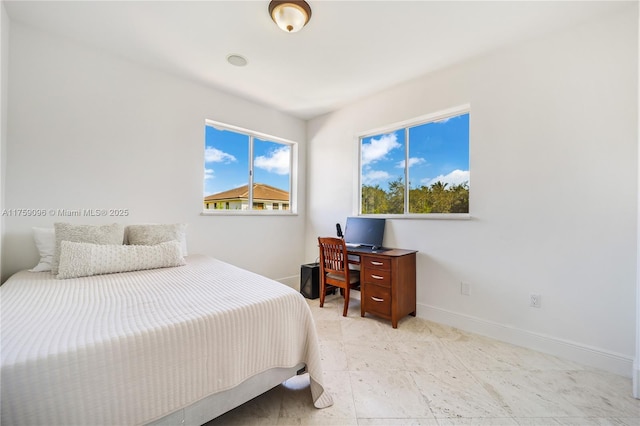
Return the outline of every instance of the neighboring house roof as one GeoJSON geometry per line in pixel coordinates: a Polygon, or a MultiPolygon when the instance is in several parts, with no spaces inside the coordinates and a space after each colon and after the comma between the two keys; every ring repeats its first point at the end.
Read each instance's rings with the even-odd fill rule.
{"type": "MultiPolygon", "coordinates": [[[[289,202],[289,192],[272,186],[260,183],[253,183],[253,196],[254,200],[268,200],[289,202]]],[[[234,199],[248,199],[248,184],[240,187],[214,194],[208,196],[204,198],[204,202],[209,202],[234,199]]]]}

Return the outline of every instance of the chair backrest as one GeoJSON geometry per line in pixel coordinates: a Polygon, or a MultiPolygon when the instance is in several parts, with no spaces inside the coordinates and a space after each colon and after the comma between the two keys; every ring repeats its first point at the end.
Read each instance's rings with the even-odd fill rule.
{"type": "Polygon", "coordinates": [[[320,256],[320,263],[321,271],[323,274],[327,273],[340,275],[344,275],[345,282],[349,284],[349,275],[348,258],[346,245],[344,240],[340,238],[330,237],[318,237],[320,256]]]}

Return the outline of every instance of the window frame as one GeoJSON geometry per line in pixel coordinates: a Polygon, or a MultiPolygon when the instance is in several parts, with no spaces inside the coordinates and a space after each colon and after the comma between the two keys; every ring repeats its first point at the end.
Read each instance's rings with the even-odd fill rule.
{"type": "Polygon", "coordinates": [[[357,186],[353,193],[357,194],[352,210],[355,215],[365,217],[394,219],[449,220],[466,220],[471,219],[471,193],[469,189],[469,213],[409,213],[409,154],[410,149],[409,132],[410,128],[451,117],[465,114],[469,114],[469,171],[471,167],[471,105],[467,103],[410,119],[370,130],[357,134],[355,140],[356,154],[358,165],[354,181],[357,186]],[[404,212],[400,214],[385,213],[381,214],[367,214],[362,212],[362,140],[369,137],[390,133],[403,130],[405,137],[404,156],[405,164],[403,177],[405,182],[404,197],[404,212]]]}
{"type": "MultiPolygon", "coordinates": [[[[206,209],[203,202],[201,202],[201,211],[200,215],[207,216],[233,215],[234,216],[297,216],[298,164],[298,142],[264,133],[225,123],[209,119],[205,119],[205,132],[208,125],[216,129],[229,131],[248,136],[249,140],[248,149],[249,166],[247,172],[247,180],[249,191],[248,204],[251,208],[246,210],[238,209],[206,209]],[[289,208],[285,210],[255,209],[253,205],[254,203],[253,191],[254,165],[254,147],[255,139],[286,145],[290,147],[289,192],[289,208]]],[[[203,156],[202,193],[204,199],[204,190],[206,171],[206,161],[204,161],[206,147],[206,143],[203,143],[203,147],[202,156],[203,156]]],[[[280,205],[287,204],[279,201],[280,205]]]]}

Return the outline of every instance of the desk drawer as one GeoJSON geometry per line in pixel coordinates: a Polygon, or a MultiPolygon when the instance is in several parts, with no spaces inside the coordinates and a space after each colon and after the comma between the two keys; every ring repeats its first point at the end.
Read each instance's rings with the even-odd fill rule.
{"type": "Polygon", "coordinates": [[[391,283],[391,271],[387,270],[377,269],[373,269],[365,267],[363,274],[363,281],[366,283],[370,283],[387,287],[390,287],[391,283]]]}
{"type": "Polygon", "coordinates": [[[389,287],[384,287],[367,283],[365,286],[363,295],[365,300],[363,302],[365,311],[381,315],[387,317],[391,315],[391,295],[389,287]]]}
{"type": "Polygon", "coordinates": [[[390,259],[369,257],[365,256],[362,260],[362,267],[370,269],[382,269],[389,270],[391,266],[391,262],[390,259]]]}

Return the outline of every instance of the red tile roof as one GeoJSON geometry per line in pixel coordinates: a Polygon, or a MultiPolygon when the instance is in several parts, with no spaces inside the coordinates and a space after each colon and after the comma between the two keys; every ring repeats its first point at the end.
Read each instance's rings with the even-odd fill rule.
{"type": "MultiPolygon", "coordinates": [[[[272,186],[260,183],[253,183],[253,196],[254,200],[289,201],[289,192],[272,186]]],[[[248,199],[248,184],[240,187],[214,194],[208,196],[204,198],[204,202],[208,202],[235,199],[248,199]]]]}

